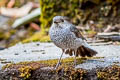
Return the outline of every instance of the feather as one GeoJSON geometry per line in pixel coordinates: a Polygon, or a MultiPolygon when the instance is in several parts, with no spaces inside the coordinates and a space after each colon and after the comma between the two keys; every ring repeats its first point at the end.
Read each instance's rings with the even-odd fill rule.
{"type": "Polygon", "coordinates": [[[80,39],[86,40],[78,29],[73,25],[70,26],[70,31],[74,33],[77,38],[82,38],[80,39]]]}
{"type": "MultiPolygon", "coordinates": [[[[78,47],[80,48],[77,48],[76,56],[87,57],[85,56],[90,57],[91,57],[97,54],[98,53],[94,50],[90,48],[82,46],[78,47]]],[[[65,52],[65,54],[69,54],[71,57],[75,51],[74,49],[67,49],[65,52]]]]}

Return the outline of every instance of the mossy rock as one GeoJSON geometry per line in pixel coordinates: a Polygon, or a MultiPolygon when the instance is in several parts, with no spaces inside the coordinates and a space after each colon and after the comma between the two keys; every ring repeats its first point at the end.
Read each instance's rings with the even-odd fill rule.
{"type": "MultiPolygon", "coordinates": [[[[120,79],[119,74],[120,76],[120,66],[116,65],[112,65],[107,67],[97,68],[89,70],[81,69],[82,68],[77,68],[77,69],[73,67],[73,62],[74,58],[66,58],[68,59],[64,59],[63,58],[62,65],[58,67],[59,68],[55,70],[54,67],[56,64],[58,60],[57,59],[51,60],[36,61],[28,62],[22,62],[15,64],[11,64],[4,66],[4,67],[0,72],[0,79],[4,80],[8,79],[12,78],[10,79],[15,79],[19,80],[23,79],[24,80],[118,80],[120,79]],[[4,70],[4,74],[3,72],[4,70]]],[[[81,61],[82,64],[87,58],[86,58],[77,58],[78,62],[81,61]]],[[[92,59],[90,58],[88,58],[88,59],[92,59]]]]}
{"type": "MultiPolygon", "coordinates": [[[[67,77],[70,79],[71,77],[71,79],[76,79],[77,77],[77,76],[83,78],[81,76],[83,76],[85,72],[85,70],[79,69],[80,70],[74,69],[73,65],[74,59],[75,58],[67,58],[62,60],[62,64],[56,71],[54,68],[51,67],[55,67],[57,63],[58,60],[57,59],[51,60],[36,61],[28,62],[22,62],[15,64],[9,64],[3,67],[3,70],[8,69],[12,69],[10,70],[15,69],[20,73],[18,74],[17,74],[20,78],[21,79],[31,79],[33,77],[35,78],[35,75],[31,72],[33,72],[39,69],[41,72],[40,71],[41,77],[38,77],[41,79],[46,77],[42,77],[46,75],[51,75],[51,73],[54,77],[62,79],[62,77],[59,77],[59,76],[61,73],[63,67],[65,70],[64,76],[65,76],[67,77]],[[58,76],[58,77],[54,76],[57,72],[58,76]],[[68,71],[69,72],[71,73],[69,73],[70,77],[67,75],[68,71]],[[81,75],[78,76],[79,75],[76,75],[76,73],[81,75]],[[49,70],[49,68],[53,68],[52,69],[49,70]],[[41,69],[41,68],[45,68],[46,69],[41,69]],[[48,71],[49,72],[46,72],[44,71],[48,71]],[[33,74],[34,76],[32,76],[33,74]]],[[[86,58],[77,58],[78,64],[83,63],[86,58]]],[[[48,77],[45,78],[48,79],[48,77]]],[[[63,76],[64,80],[65,78],[63,76]]],[[[53,79],[54,80],[53,77],[51,80],[53,79]]]]}
{"type": "Polygon", "coordinates": [[[114,65],[104,68],[102,68],[97,70],[97,75],[98,79],[103,80],[119,80],[120,78],[120,66],[116,65],[114,65]]]}

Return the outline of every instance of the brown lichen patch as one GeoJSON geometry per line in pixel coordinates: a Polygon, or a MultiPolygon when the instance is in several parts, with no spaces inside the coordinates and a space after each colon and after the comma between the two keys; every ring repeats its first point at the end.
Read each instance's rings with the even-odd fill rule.
{"type": "Polygon", "coordinates": [[[25,67],[25,66],[32,67],[33,70],[38,68],[48,66],[45,64],[39,63],[37,60],[36,62],[34,61],[30,62],[22,62],[14,64],[8,64],[2,67],[3,70],[7,68],[12,69],[19,69],[25,67]]]}
{"type": "MultiPolygon", "coordinates": [[[[24,62],[20,62],[15,64],[8,64],[2,67],[2,69],[9,68],[16,68],[17,69],[24,66],[30,66],[34,68],[35,69],[39,68],[41,65],[41,67],[48,66],[55,66],[57,64],[58,60],[59,59],[54,59],[50,60],[46,60],[36,61],[26,62],[28,61],[24,62]]],[[[61,60],[61,63],[65,65],[73,65],[74,59],[73,57],[69,58],[66,58],[61,60]]],[[[76,60],[77,58],[77,64],[83,63],[86,59],[87,58],[78,58],[77,56],[76,60]]]]}
{"type": "Polygon", "coordinates": [[[97,75],[98,79],[103,80],[119,80],[120,78],[120,66],[116,65],[114,65],[104,68],[98,69],[96,73],[97,73],[97,75]]]}
{"type": "Polygon", "coordinates": [[[60,67],[56,70],[48,68],[44,69],[40,68],[42,69],[38,69],[33,72],[34,74],[33,73],[31,77],[30,78],[30,79],[35,80],[82,80],[87,77],[87,71],[82,69],[76,69],[72,67],[68,66],[60,65],[62,66],[58,66],[60,67]]]}
{"type": "MultiPolygon", "coordinates": [[[[58,60],[59,59],[54,59],[50,60],[44,60],[38,61],[34,61],[28,62],[30,61],[20,62],[15,64],[11,63],[13,64],[8,64],[2,67],[3,71],[5,68],[16,68],[16,69],[20,68],[24,66],[30,66],[34,68],[35,69],[39,68],[40,67],[51,66],[55,66],[57,64],[58,60]]],[[[92,59],[100,59],[105,57],[81,57],[83,58],[77,57],[76,60],[77,60],[77,64],[80,64],[85,62],[85,60],[92,59]]],[[[71,65],[72,66],[74,61],[74,57],[69,57],[71,58],[66,58],[61,60],[61,63],[64,65],[69,65],[70,66],[71,65]]]]}
{"type": "MultiPolygon", "coordinates": [[[[75,69],[74,66],[74,57],[72,57],[68,58],[62,59],[61,64],[56,71],[54,68],[56,65],[58,61],[58,59],[48,60],[35,61],[27,62],[22,62],[14,64],[9,64],[3,67],[3,70],[9,69],[10,70],[14,69],[18,71],[20,73],[18,74],[17,74],[19,78],[26,79],[31,79],[32,77],[32,80],[40,80],[38,79],[47,80],[49,79],[54,80],[62,80],[60,79],[65,80],[79,80],[88,79],[87,76],[90,77],[91,75],[92,72],[93,74],[92,70],[89,74],[87,71],[88,70],[80,69],[81,68],[75,69]]],[[[78,57],[76,58],[77,60],[77,64],[80,64],[89,59],[99,59],[103,57],[96,57],[88,58],[86,57],[82,58],[78,57]]],[[[95,71],[94,72],[95,74],[95,71]]],[[[98,73],[99,75],[99,72],[98,73]]]]}
{"type": "Polygon", "coordinates": [[[87,74],[87,71],[83,69],[76,69],[72,67],[68,66],[62,66],[64,65],[60,66],[56,71],[58,77],[59,75],[58,80],[83,80],[83,78],[85,78],[87,74]]]}
{"type": "Polygon", "coordinates": [[[105,57],[103,57],[89,57],[86,59],[101,59],[105,57]]]}
{"type": "Polygon", "coordinates": [[[2,75],[2,79],[4,80],[4,77],[6,76],[9,78],[5,78],[5,79],[9,79],[12,75],[13,79],[14,77],[19,80],[23,79],[23,80],[27,79],[28,80],[119,80],[120,78],[120,66],[116,65],[112,65],[107,67],[97,68],[91,70],[87,70],[79,68],[77,68],[77,69],[73,67],[73,63],[71,66],[71,64],[67,64],[66,66],[66,64],[62,62],[62,66],[61,64],[55,71],[54,66],[57,62],[57,60],[56,60],[51,60],[43,62],[45,61],[23,62],[16,64],[12,64],[2,70],[6,73],[0,72],[0,78],[2,75]],[[51,65],[49,64],[54,62],[52,61],[55,61],[56,61],[54,65],[50,66],[51,65]],[[51,61],[50,62],[50,63],[48,62],[51,61]],[[48,65],[47,63],[48,63],[49,63],[48,65]],[[5,73],[6,75],[4,75],[5,73]]]}
{"type": "MultiPolygon", "coordinates": [[[[19,77],[21,77],[25,79],[29,79],[27,78],[31,77],[32,72],[35,70],[40,69],[45,67],[49,67],[47,66],[52,67],[53,67],[57,64],[58,60],[56,59],[52,59],[54,60],[46,60],[36,61],[26,62],[22,62],[14,64],[8,64],[2,68],[3,70],[8,69],[15,69],[19,71],[20,72],[19,77]]],[[[63,60],[61,62],[63,66],[68,66],[68,65],[72,67],[73,67],[74,58],[70,57],[72,58],[61,59],[63,60]]],[[[83,62],[83,61],[87,59],[85,58],[77,58],[77,63],[79,64],[83,62]]]]}
{"type": "Polygon", "coordinates": [[[36,70],[36,69],[48,66],[48,65],[37,62],[20,62],[22,63],[13,64],[9,64],[3,67],[3,70],[10,69],[14,69],[18,71],[19,73],[18,77],[22,78],[27,79],[31,76],[32,71],[36,70]]]}

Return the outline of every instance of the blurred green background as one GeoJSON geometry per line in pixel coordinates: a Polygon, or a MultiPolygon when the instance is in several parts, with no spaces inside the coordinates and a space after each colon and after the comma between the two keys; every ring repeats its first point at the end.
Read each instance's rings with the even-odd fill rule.
{"type": "Polygon", "coordinates": [[[92,21],[93,28],[89,28],[86,30],[82,29],[86,32],[86,35],[93,35],[87,37],[95,37],[93,36],[97,34],[97,32],[103,32],[105,28],[109,25],[113,26],[118,25],[120,24],[120,0],[0,0],[0,7],[4,7],[6,8],[10,2],[10,1],[14,1],[14,4],[11,5],[14,5],[10,8],[19,8],[30,2],[34,3],[34,6],[29,13],[30,13],[35,9],[40,7],[41,14],[35,18],[21,25],[17,28],[13,29],[12,27],[11,29],[12,24],[14,23],[17,18],[10,17],[6,17],[1,14],[0,16],[0,20],[6,22],[4,22],[5,24],[0,25],[0,46],[3,47],[8,47],[13,45],[19,42],[23,42],[24,43],[34,41],[49,42],[50,40],[48,33],[50,26],[52,22],[52,18],[57,15],[66,16],[70,18],[71,22],[78,26],[80,29],[81,27],[86,28],[88,24],[89,25],[91,26],[92,25],[88,22],[92,21]],[[5,29],[4,30],[3,25],[6,25],[7,23],[7,29],[5,29]],[[35,23],[36,26],[31,25],[31,23],[35,23]],[[36,6],[35,4],[37,4],[37,7],[34,7],[36,6]],[[20,36],[17,35],[19,34],[20,36]],[[30,27],[31,26],[33,27],[30,27]]]}

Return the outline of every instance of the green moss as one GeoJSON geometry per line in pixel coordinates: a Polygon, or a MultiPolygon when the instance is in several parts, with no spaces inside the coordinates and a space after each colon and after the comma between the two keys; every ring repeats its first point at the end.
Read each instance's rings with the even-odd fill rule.
{"type": "MultiPolygon", "coordinates": [[[[37,70],[40,70],[40,73],[39,71],[35,74],[38,74],[42,76],[42,78],[40,77],[37,79],[43,79],[44,77],[45,76],[49,78],[49,76],[54,77],[53,80],[86,80],[93,79],[95,77],[99,80],[119,80],[120,72],[120,66],[116,65],[112,65],[108,67],[93,69],[95,70],[89,70],[79,69],[81,68],[76,69],[73,67],[73,63],[74,59],[73,57],[69,58],[66,58],[62,60],[62,65],[60,65],[56,70],[52,69],[54,70],[49,69],[51,70],[42,69],[40,68],[49,67],[54,67],[57,63],[58,60],[57,59],[51,60],[34,61],[30,62],[22,62],[15,64],[10,64],[3,67],[3,69],[9,68],[10,69],[16,69],[20,72],[19,77],[21,77],[25,79],[31,79],[32,76],[33,78],[33,72],[37,70]]],[[[93,57],[91,58],[77,58],[77,65],[78,63],[78,62],[83,63],[85,60],[90,59],[99,59],[104,57],[93,57]]],[[[37,77],[34,74],[35,78],[37,77]]]]}
{"type": "MultiPolygon", "coordinates": [[[[89,16],[90,18],[91,11],[92,13],[91,9],[83,10],[81,8],[82,3],[86,3],[88,1],[86,0],[67,0],[69,1],[65,0],[64,1],[62,0],[57,1],[55,0],[40,0],[41,14],[40,18],[41,26],[40,24],[41,28],[41,31],[45,33],[46,30],[48,33],[48,30],[52,22],[52,18],[57,15],[66,16],[68,16],[71,20],[72,22],[76,24],[83,23],[88,19],[89,16]]],[[[94,0],[96,1],[91,1],[92,3],[97,4],[99,3],[99,0],[94,0]]],[[[88,6],[87,8],[89,8],[88,6]]]]}
{"type": "Polygon", "coordinates": [[[88,30],[87,33],[88,37],[93,37],[98,33],[92,30],[88,30]]]}
{"type": "Polygon", "coordinates": [[[57,75],[60,76],[59,74],[62,72],[63,72],[63,74],[60,78],[59,76],[59,80],[82,80],[86,77],[87,73],[87,70],[80,69],[76,69],[72,67],[68,66],[60,66],[56,71],[57,75]]]}
{"type": "MultiPolygon", "coordinates": [[[[36,69],[40,67],[40,64],[42,64],[50,66],[55,66],[57,64],[58,60],[59,59],[54,59],[52,60],[47,60],[35,61],[27,62],[29,61],[23,62],[22,62],[14,64],[8,64],[2,67],[3,70],[7,68],[11,68],[17,66],[17,68],[21,68],[21,67],[28,66],[33,67],[31,68],[36,69]],[[33,65],[33,64],[37,64],[38,65],[33,65]],[[19,67],[18,67],[18,66],[19,66],[19,67]]],[[[74,58],[72,57],[70,58],[68,58],[62,59],[62,64],[65,66],[69,66],[67,65],[72,66],[73,66],[74,58]]],[[[87,58],[76,58],[77,60],[77,64],[79,64],[83,63],[86,59],[87,58]]]]}
{"type": "Polygon", "coordinates": [[[48,42],[50,41],[50,37],[47,35],[41,32],[38,32],[36,33],[29,38],[22,41],[24,43],[30,42],[32,41],[36,42],[35,41],[48,42]]]}
{"type": "Polygon", "coordinates": [[[2,67],[2,71],[3,70],[10,67],[10,66],[14,64],[6,64],[6,65],[2,67]]]}
{"type": "Polygon", "coordinates": [[[98,79],[103,80],[119,80],[120,78],[120,66],[116,65],[113,65],[105,68],[99,69],[97,71],[97,75],[98,79]]]}
{"type": "Polygon", "coordinates": [[[20,72],[20,77],[24,77],[24,79],[28,79],[31,75],[32,67],[28,66],[23,66],[25,67],[22,67],[18,69],[20,72]]]}
{"type": "Polygon", "coordinates": [[[99,0],[58,0],[60,1],[52,0],[40,0],[41,13],[40,20],[42,29],[44,30],[49,27],[50,27],[51,21],[52,23],[52,18],[57,15],[67,16],[72,19],[72,21],[76,24],[80,24],[78,23],[82,22],[84,23],[88,18],[92,20],[100,20],[98,19],[102,16],[97,15],[99,10],[98,11],[96,7],[97,7],[99,4],[101,8],[103,6],[101,6],[103,3],[107,5],[108,4],[115,4],[119,2],[120,2],[119,0],[114,0],[116,1],[111,0],[107,0],[103,1],[99,0]],[[92,6],[93,6],[94,6],[93,8],[92,6]],[[91,10],[91,6],[92,8],[91,10]],[[87,5],[88,4],[90,5],[87,5]],[[96,17],[93,17],[94,16],[96,17]]]}
{"type": "Polygon", "coordinates": [[[6,3],[9,1],[7,0],[0,0],[0,7],[6,6],[6,3]]]}
{"type": "MultiPolygon", "coordinates": [[[[31,75],[31,71],[35,70],[41,67],[50,66],[55,66],[57,64],[58,60],[56,59],[52,60],[46,60],[38,61],[26,62],[22,62],[14,64],[7,64],[7,65],[2,67],[3,70],[7,68],[11,68],[9,69],[13,68],[19,70],[20,74],[19,76],[25,79],[28,79],[31,75]]],[[[77,70],[79,71],[74,70],[73,66],[74,58],[64,58],[66,59],[62,59],[62,64],[57,70],[56,69],[57,73],[61,70],[61,67],[65,67],[65,74],[67,74],[67,71],[71,69],[74,71],[72,72],[71,73],[71,78],[76,78],[75,75],[76,77],[76,73],[81,73],[82,76],[82,71],[77,70]]],[[[77,58],[77,64],[78,64],[85,62],[83,61],[87,59],[85,58],[77,58]]],[[[83,72],[84,74],[84,71],[83,72]]]]}
{"type": "Polygon", "coordinates": [[[10,30],[9,32],[4,32],[4,29],[2,32],[0,29],[0,39],[3,39],[8,40],[11,36],[13,34],[17,31],[14,30],[10,30]]]}
{"type": "MultiPolygon", "coordinates": [[[[34,63],[39,63],[37,64],[41,63],[39,64],[45,64],[51,66],[53,66],[57,64],[58,60],[59,59],[51,59],[53,60],[48,60],[34,61],[29,62],[25,61],[27,62],[22,62],[14,64],[9,64],[3,67],[3,69],[13,67],[15,65],[30,65],[34,63]]],[[[73,57],[69,58],[62,59],[62,64],[65,65],[73,65],[74,59],[73,57]]],[[[77,64],[80,64],[84,62],[87,58],[81,58],[77,57],[76,60],[77,58],[77,64]]]]}
{"type": "MultiPolygon", "coordinates": [[[[25,66],[28,65],[26,66],[30,65],[31,67],[31,64],[43,64],[51,66],[55,66],[57,64],[58,60],[59,59],[51,59],[53,60],[48,60],[34,61],[30,61],[32,62],[27,61],[21,62],[14,64],[8,64],[2,67],[2,69],[9,68],[10,68],[17,65],[21,65],[25,66]]],[[[80,64],[89,59],[100,59],[105,57],[81,57],[83,58],[78,57],[76,58],[77,60],[77,64],[80,64]]],[[[74,61],[74,57],[72,57],[68,58],[62,59],[62,64],[67,66],[67,65],[71,66],[70,65],[72,66],[74,61]]],[[[38,68],[39,67],[41,66],[36,67],[37,66],[33,66],[35,67],[34,69],[38,68]]]]}

